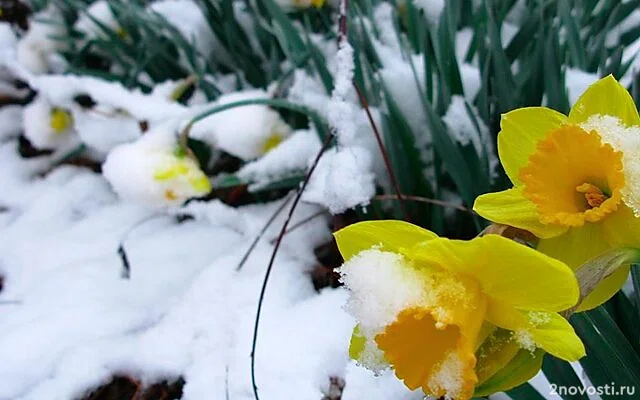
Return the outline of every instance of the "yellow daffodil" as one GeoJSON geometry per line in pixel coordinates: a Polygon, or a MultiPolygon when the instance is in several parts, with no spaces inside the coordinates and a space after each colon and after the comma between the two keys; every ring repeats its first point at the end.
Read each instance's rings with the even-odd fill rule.
{"type": "MultiPolygon", "coordinates": [[[[608,76],[591,85],[582,95],[567,116],[545,107],[522,108],[503,114],[501,121],[501,130],[498,136],[498,150],[501,162],[514,187],[502,192],[486,194],[477,198],[473,209],[488,220],[527,230],[539,237],[538,250],[566,263],[573,269],[611,249],[621,247],[637,247],[640,242],[640,118],[631,96],[612,76],[608,76]]],[[[600,305],[620,289],[627,277],[630,266],[624,266],[599,284],[596,288],[578,307],[578,312],[600,305]]]]}
{"type": "Polygon", "coordinates": [[[368,368],[378,371],[390,366],[410,390],[420,388],[429,395],[460,400],[508,389],[527,381],[540,369],[543,351],[572,362],[585,354],[584,347],[569,323],[557,313],[574,305],[578,301],[579,291],[576,279],[571,269],[563,263],[518,243],[497,235],[488,235],[468,241],[451,240],[437,237],[434,233],[411,224],[399,221],[369,221],[352,225],[335,233],[339,249],[346,261],[340,270],[344,282],[351,294],[345,309],[358,320],[351,342],[350,355],[368,368]]]}
{"type": "Polygon", "coordinates": [[[198,160],[179,145],[177,136],[171,124],[156,126],[134,142],[119,145],[110,151],[103,166],[102,172],[113,188],[123,198],[133,200],[157,207],[178,206],[191,198],[203,196],[210,192],[212,188],[210,181],[199,165],[198,160]]]}

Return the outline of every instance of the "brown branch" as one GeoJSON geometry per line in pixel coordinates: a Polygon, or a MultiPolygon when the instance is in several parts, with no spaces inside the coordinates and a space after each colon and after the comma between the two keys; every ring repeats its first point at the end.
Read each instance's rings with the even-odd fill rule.
{"type": "Polygon", "coordinates": [[[475,215],[474,211],[463,206],[449,202],[444,201],[435,199],[427,198],[419,196],[407,195],[402,195],[402,197],[392,194],[386,194],[384,195],[378,195],[373,198],[376,200],[392,200],[409,201],[413,201],[427,203],[436,205],[444,207],[452,208],[475,215]]]}

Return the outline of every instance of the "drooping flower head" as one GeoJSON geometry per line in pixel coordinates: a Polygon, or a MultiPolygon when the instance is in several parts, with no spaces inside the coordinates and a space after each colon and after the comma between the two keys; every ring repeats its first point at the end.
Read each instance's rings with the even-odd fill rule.
{"type": "Polygon", "coordinates": [[[574,305],[578,299],[578,285],[572,270],[564,264],[525,246],[497,235],[488,235],[468,241],[449,240],[414,225],[398,221],[369,221],[352,225],[335,233],[339,249],[346,261],[340,270],[344,282],[351,293],[346,308],[358,321],[351,341],[350,356],[374,371],[391,367],[410,389],[422,388],[429,395],[461,400],[512,388],[531,378],[540,369],[543,350],[565,360],[577,360],[585,354],[584,347],[568,322],[556,313],[574,305]]]}
{"type": "Polygon", "coordinates": [[[178,143],[177,136],[169,126],[170,124],[164,124],[150,131],[136,141],[118,146],[109,153],[103,167],[103,174],[115,190],[121,197],[159,207],[180,205],[190,198],[206,195],[211,189],[210,181],[200,168],[196,159],[182,149],[178,143]]]}
{"type": "Polygon", "coordinates": [[[25,137],[29,140],[34,147],[41,149],[50,149],[69,148],[78,143],[79,139],[74,127],[74,119],[70,110],[53,104],[43,95],[38,95],[35,99],[24,108],[23,128],[25,137]]]}
{"type": "MultiPolygon", "coordinates": [[[[640,244],[640,117],[629,93],[610,75],[589,86],[567,116],[545,107],[522,108],[503,114],[501,121],[501,130],[498,136],[498,150],[501,162],[515,188],[501,192],[482,195],[475,201],[474,210],[489,220],[527,230],[539,237],[538,250],[565,262],[574,269],[609,249],[640,244]]],[[[620,269],[600,284],[581,304],[578,310],[590,309],[607,300],[622,286],[628,274],[628,266],[620,269]]]]}

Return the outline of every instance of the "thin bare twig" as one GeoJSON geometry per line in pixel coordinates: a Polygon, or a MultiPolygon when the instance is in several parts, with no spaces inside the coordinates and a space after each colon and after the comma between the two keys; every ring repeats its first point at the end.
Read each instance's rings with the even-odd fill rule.
{"type": "Polygon", "coordinates": [[[275,243],[265,274],[259,297],[254,327],[252,346],[250,357],[251,361],[251,373],[252,387],[255,400],[260,400],[256,383],[255,368],[255,355],[260,317],[268,280],[279,248],[290,221],[305,189],[314,171],[318,164],[321,157],[331,144],[333,137],[328,136],[322,146],[308,172],[294,199],[286,219],[282,226],[278,237],[275,243]]]}
{"type": "MultiPolygon", "coordinates": [[[[327,213],[326,212],[325,210],[321,210],[307,217],[293,225],[284,232],[284,235],[286,235],[293,231],[297,229],[314,219],[327,213]]],[[[271,241],[271,244],[275,243],[276,238],[271,241]]]]}
{"type": "Polygon", "coordinates": [[[280,214],[285,208],[292,196],[288,195],[282,203],[271,216],[259,233],[254,239],[250,246],[245,253],[243,257],[237,266],[236,271],[241,270],[248,258],[260,240],[271,225],[280,214]]]}
{"type": "Polygon", "coordinates": [[[373,198],[376,200],[390,200],[411,201],[422,202],[437,205],[439,206],[453,208],[465,212],[472,214],[476,213],[472,210],[460,205],[440,200],[410,195],[402,195],[402,197],[392,194],[386,194],[384,195],[378,195],[373,198]]]}
{"type": "MultiPolygon", "coordinates": [[[[384,145],[380,131],[372,115],[367,98],[359,88],[355,80],[352,80],[352,85],[359,98],[360,103],[366,114],[380,151],[388,174],[395,192],[398,199],[403,200],[403,195],[401,191],[390,161],[388,154],[384,145]]],[[[342,43],[348,40],[348,0],[341,0],[340,5],[339,27],[338,44],[342,43]]],[[[409,215],[404,202],[400,201],[400,206],[404,219],[409,222],[409,215]]]]}
{"type": "Polygon", "coordinates": [[[372,115],[366,98],[354,80],[353,82],[353,86],[359,98],[360,102],[366,113],[382,156],[388,174],[397,197],[401,201],[400,206],[405,220],[409,222],[409,216],[405,205],[403,201],[405,197],[401,192],[398,182],[395,175],[387,152],[383,143],[379,129],[372,115]]]}

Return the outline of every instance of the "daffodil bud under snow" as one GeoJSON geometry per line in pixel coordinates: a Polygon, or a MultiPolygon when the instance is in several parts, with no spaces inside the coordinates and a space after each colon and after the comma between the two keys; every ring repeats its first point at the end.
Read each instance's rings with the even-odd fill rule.
{"type": "Polygon", "coordinates": [[[67,147],[78,142],[78,137],[74,130],[74,120],[70,110],[60,107],[55,106],[42,96],[38,96],[29,104],[24,108],[23,125],[25,137],[29,140],[34,147],[42,149],[57,149],[67,147]]]}
{"type": "MultiPolygon", "coordinates": [[[[247,105],[229,109],[213,114],[194,125],[191,136],[206,142],[211,145],[244,160],[250,160],[260,157],[276,146],[291,133],[291,129],[281,118],[278,113],[265,105],[247,105]]],[[[218,106],[246,100],[260,99],[269,97],[268,93],[262,90],[249,90],[251,91],[236,92],[223,95],[211,106],[218,106]]]]}
{"type": "Polygon", "coordinates": [[[103,167],[103,174],[117,193],[123,198],[159,207],[180,205],[189,198],[205,195],[211,190],[211,184],[200,168],[197,161],[188,154],[179,146],[176,133],[168,123],[150,131],[135,142],[121,145],[117,147],[109,153],[103,167]]]}

